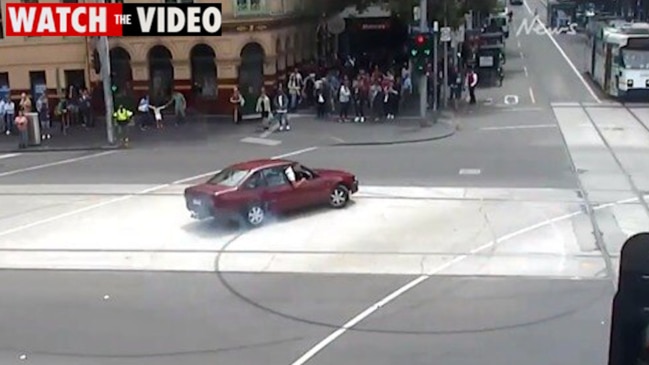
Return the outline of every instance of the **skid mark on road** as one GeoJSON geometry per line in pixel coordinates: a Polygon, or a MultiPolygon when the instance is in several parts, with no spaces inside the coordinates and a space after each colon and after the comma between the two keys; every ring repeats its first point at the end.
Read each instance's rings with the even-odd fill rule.
{"type": "MultiPolygon", "coordinates": [[[[499,244],[535,230],[567,220],[584,213],[582,210],[571,213],[543,221],[497,238],[483,245],[472,250],[467,254],[462,254],[457,256],[453,259],[429,272],[420,276],[400,287],[377,302],[373,304],[356,316],[352,318],[335,331],[333,332],[304,353],[301,357],[290,364],[293,365],[304,365],[331,344],[348,331],[353,328],[383,307],[426,281],[432,277],[477,254],[479,254],[494,247],[499,244]]],[[[638,202],[640,199],[636,197],[593,207],[595,211],[612,207],[616,205],[638,202]]],[[[617,278],[612,278],[613,285],[617,285],[617,278]]]]}
{"type": "MultiPolygon", "coordinates": [[[[18,232],[55,221],[72,216],[131,199],[135,197],[145,195],[164,189],[173,185],[181,184],[203,178],[214,174],[220,170],[216,170],[174,181],[170,183],[153,186],[139,191],[132,194],[125,195],[81,208],[39,220],[34,221],[27,224],[17,226],[13,228],[0,232],[0,237],[6,236],[18,232]]],[[[68,163],[74,162],[94,157],[100,157],[100,155],[107,155],[118,151],[110,151],[98,154],[60,161],[54,163],[35,166],[29,169],[36,169],[68,163]]],[[[274,159],[280,159],[310,152],[316,150],[315,146],[271,157],[274,159]]],[[[22,172],[32,170],[21,169],[22,172]]]]}

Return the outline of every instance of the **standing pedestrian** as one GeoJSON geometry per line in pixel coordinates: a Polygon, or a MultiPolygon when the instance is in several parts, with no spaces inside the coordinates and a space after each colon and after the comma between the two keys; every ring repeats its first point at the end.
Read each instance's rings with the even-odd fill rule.
{"type": "Polygon", "coordinates": [[[245,100],[241,94],[238,88],[236,85],[233,89],[232,95],[229,100],[232,105],[233,109],[233,123],[238,124],[241,120],[241,109],[245,104],[245,100]]]}
{"type": "Polygon", "coordinates": [[[15,110],[15,104],[13,100],[11,100],[9,96],[4,100],[6,101],[5,108],[5,134],[8,135],[12,134],[14,131],[13,124],[14,126],[15,110]]]}
{"type": "Polygon", "coordinates": [[[262,87],[260,95],[257,100],[256,107],[256,112],[261,114],[261,121],[263,129],[268,129],[270,126],[271,102],[270,98],[268,96],[264,87],[262,87]]]}
{"type": "Polygon", "coordinates": [[[278,89],[277,95],[275,99],[275,113],[279,122],[279,131],[288,131],[291,129],[288,121],[287,116],[289,105],[289,99],[281,86],[278,89]]]}
{"type": "Polygon", "coordinates": [[[467,85],[469,92],[469,103],[472,104],[476,104],[476,101],[475,90],[477,86],[478,82],[478,76],[474,69],[470,69],[467,75],[467,85]]]}
{"type": "Polygon", "coordinates": [[[19,144],[18,148],[23,149],[27,147],[28,143],[28,120],[23,110],[19,110],[19,113],[14,122],[17,130],[19,134],[19,144]]]}
{"type": "Polygon", "coordinates": [[[184,124],[186,115],[187,102],[183,94],[177,91],[175,91],[172,96],[172,100],[171,101],[174,105],[175,122],[176,126],[184,124]]]}
{"type": "Polygon", "coordinates": [[[6,113],[7,103],[5,99],[1,97],[0,102],[0,124],[3,128],[0,128],[0,132],[4,133],[9,130],[8,129],[8,123],[6,120],[6,113]]]}
{"type": "Polygon", "coordinates": [[[38,114],[39,118],[39,122],[41,129],[41,133],[42,139],[46,140],[51,138],[51,120],[50,115],[48,98],[46,93],[42,93],[37,100],[36,105],[36,110],[38,114]]]}
{"type": "Polygon", "coordinates": [[[117,130],[118,137],[120,141],[122,147],[128,148],[129,144],[129,140],[128,129],[133,113],[127,109],[123,105],[119,105],[118,109],[114,112],[113,117],[115,118],[117,130]]]}
{"type": "Polygon", "coordinates": [[[346,122],[349,117],[349,113],[350,105],[352,98],[352,94],[350,89],[348,80],[344,80],[340,87],[338,93],[340,108],[339,122],[346,122]]]}

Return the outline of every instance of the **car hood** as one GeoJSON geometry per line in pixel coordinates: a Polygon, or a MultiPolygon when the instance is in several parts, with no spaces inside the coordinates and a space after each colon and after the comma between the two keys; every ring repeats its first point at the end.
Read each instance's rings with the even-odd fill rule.
{"type": "Polygon", "coordinates": [[[347,178],[351,178],[355,175],[346,171],[341,170],[325,169],[314,169],[315,172],[319,175],[323,177],[332,177],[347,178]]]}
{"type": "Polygon", "coordinates": [[[230,187],[219,185],[205,183],[203,184],[195,185],[185,189],[185,194],[193,196],[202,195],[208,195],[212,196],[229,192],[234,191],[238,188],[234,187],[230,187]]]}

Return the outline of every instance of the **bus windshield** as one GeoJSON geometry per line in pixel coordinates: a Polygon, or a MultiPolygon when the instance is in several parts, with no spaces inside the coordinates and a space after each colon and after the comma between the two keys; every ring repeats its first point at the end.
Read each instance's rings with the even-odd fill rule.
{"type": "Polygon", "coordinates": [[[649,50],[642,50],[624,49],[619,52],[621,52],[622,66],[627,69],[645,69],[649,70],[649,50]]]}

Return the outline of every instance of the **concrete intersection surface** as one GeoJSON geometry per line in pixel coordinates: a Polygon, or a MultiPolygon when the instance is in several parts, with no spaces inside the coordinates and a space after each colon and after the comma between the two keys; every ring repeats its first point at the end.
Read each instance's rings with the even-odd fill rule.
{"type": "MultiPolygon", "coordinates": [[[[481,104],[455,116],[458,130],[452,137],[425,142],[384,145],[335,145],[321,124],[307,132],[280,135],[281,143],[245,143],[240,133],[229,139],[158,143],[130,150],[0,154],[0,269],[0,306],[3,316],[0,334],[0,364],[73,365],[271,364],[288,365],[353,363],[358,364],[471,364],[605,364],[610,312],[620,248],[626,237],[649,228],[649,108],[600,101],[591,95],[552,40],[535,35],[508,39],[508,73],[503,87],[480,89],[481,104]],[[263,157],[296,159],[311,167],[342,168],[357,174],[362,187],[350,206],[341,210],[319,209],[277,219],[263,227],[249,231],[210,221],[193,221],[184,207],[183,190],[233,162],[263,157]]],[[[369,126],[348,126],[346,137],[373,137],[369,126]]],[[[515,16],[532,16],[523,7],[515,16]]]]}

